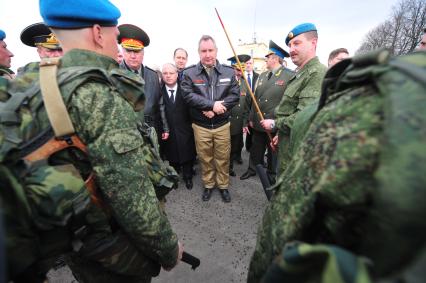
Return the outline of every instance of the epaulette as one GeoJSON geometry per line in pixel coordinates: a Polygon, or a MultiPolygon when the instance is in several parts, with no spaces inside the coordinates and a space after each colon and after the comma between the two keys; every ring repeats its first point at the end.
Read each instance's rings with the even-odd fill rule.
{"type": "Polygon", "coordinates": [[[153,69],[145,65],[144,64],[144,68],[145,68],[153,72],[157,73],[158,72],[153,69]]]}
{"type": "Polygon", "coordinates": [[[186,70],[197,66],[198,65],[194,64],[192,65],[191,65],[183,69],[182,72],[186,70]]]}

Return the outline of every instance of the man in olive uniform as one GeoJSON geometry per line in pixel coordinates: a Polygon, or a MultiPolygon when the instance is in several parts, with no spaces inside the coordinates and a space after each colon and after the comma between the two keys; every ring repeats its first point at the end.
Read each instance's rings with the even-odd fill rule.
{"type": "Polygon", "coordinates": [[[145,46],[146,48],[150,43],[149,36],[140,28],[134,25],[128,24],[124,24],[117,27],[119,28],[120,34],[117,39],[121,45],[124,59],[120,65],[121,68],[129,70],[139,75],[144,79],[145,83],[144,91],[145,95],[145,102],[142,119],[150,126],[154,127],[157,132],[159,139],[167,140],[169,133],[169,129],[166,116],[164,103],[160,92],[159,78],[157,72],[143,64],[145,46]]]}
{"type": "Polygon", "coordinates": [[[23,43],[28,46],[32,47],[36,47],[37,51],[39,55],[40,59],[45,58],[58,57],[62,56],[62,49],[59,42],[56,37],[47,26],[43,23],[35,23],[25,28],[21,33],[20,38],[23,43]]]}
{"type": "Polygon", "coordinates": [[[233,165],[234,161],[241,159],[241,153],[243,146],[243,117],[245,109],[246,99],[246,95],[249,95],[246,90],[246,85],[242,77],[245,67],[245,63],[252,58],[248,55],[243,54],[238,56],[239,60],[243,69],[243,70],[240,69],[235,56],[234,56],[226,60],[230,61],[234,69],[235,75],[240,87],[240,96],[239,103],[232,108],[231,113],[229,118],[230,122],[231,142],[231,150],[230,159],[229,176],[236,176],[233,165]]]}
{"type": "Polygon", "coordinates": [[[267,131],[273,132],[278,129],[278,135],[274,139],[274,144],[277,145],[279,140],[278,153],[278,177],[285,168],[286,164],[291,158],[288,152],[289,139],[293,124],[296,114],[309,105],[318,101],[321,89],[321,83],[327,68],[319,62],[316,52],[318,37],[317,30],[314,24],[310,23],[305,23],[297,26],[290,31],[286,39],[286,43],[290,49],[290,54],[292,62],[297,66],[296,73],[290,80],[281,101],[275,110],[275,119],[266,119],[260,122],[263,128],[267,131]]]}
{"type": "MultiPolygon", "coordinates": [[[[57,75],[53,74],[52,85],[58,84],[72,124],[78,137],[87,147],[91,170],[95,175],[96,186],[107,212],[100,211],[85,218],[90,228],[87,234],[81,234],[79,238],[82,245],[78,252],[74,253],[71,268],[84,278],[83,282],[150,282],[152,277],[158,274],[161,268],[169,270],[177,264],[183,250],[165,214],[161,209],[153,186],[148,175],[147,161],[145,157],[146,142],[140,132],[140,120],[136,111],[140,109],[139,101],[143,100],[143,82],[139,77],[128,71],[119,69],[116,61],[118,36],[117,21],[121,14],[113,4],[105,0],[78,0],[61,2],[60,6],[56,0],[40,0],[40,12],[44,22],[56,34],[62,45],[64,54],[58,65],[57,75]]],[[[41,94],[28,97],[22,107],[27,107],[32,115],[26,119],[25,126],[18,128],[24,144],[39,136],[51,126],[44,107],[41,94]]],[[[63,168],[79,168],[77,175],[87,172],[87,166],[82,166],[81,156],[64,152],[50,158],[49,163],[67,166],[63,168]]],[[[38,66],[13,81],[13,89],[18,93],[38,86],[38,66]]],[[[52,251],[59,247],[58,243],[66,239],[49,234],[52,251]]],[[[63,188],[60,181],[55,187],[58,194],[63,188]]],[[[14,140],[3,140],[7,149],[14,140]]],[[[27,255],[21,255],[21,261],[27,260],[27,255]]]]}
{"type": "MultiPolygon", "coordinates": [[[[255,92],[255,96],[264,119],[271,119],[275,118],[274,109],[280,102],[289,80],[293,75],[293,72],[286,68],[282,64],[284,58],[290,56],[287,52],[271,40],[269,44],[269,52],[266,56],[266,65],[268,70],[260,75],[257,84],[255,92]]],[[[239,178],[242,180],[247,179],[252,176],[256,175],[255,166],[258,164],[263,164],[265,150],[268,150],[267,157],[267,173],[273,182],[276,172],[276,162],[274,162],[273,152],[270,146],[270,141],[267,132],[262,128],[260,119],[250,97],[247,102],[247,108],[249,112],[248,118],[250,126],[252,129],[252,145],[250,149],[250,156],[248,170],[239,178]]],[[[270,132],[275,135],[276,130],[270,132]]]]}
{"type": "Polygon", "coordinates": [[[7,45],[5,41],[4,40],[6,36],[5,32],[4,31],[0,29],[0,77],[4,77],[8,79],[13,79],[14,75],[14,72],[10,69],[11,65],[11,57],[13,57],[14,56],[12,52],[7,49],[7,45]]]}

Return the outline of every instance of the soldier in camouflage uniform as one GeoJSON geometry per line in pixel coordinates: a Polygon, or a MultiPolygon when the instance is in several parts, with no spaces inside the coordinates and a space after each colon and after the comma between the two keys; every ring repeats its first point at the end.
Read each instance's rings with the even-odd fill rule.
{"type": "MultiPolygon", "coordinates": [[[[143,98],[143,83],[137,76],[119,68],[115,60],[117,52],[117,20],[120,15],[119,10],[109,2],[104,0],[63,2],[66,4],[59,5],[53,0],[40,0],[40,11],[45,23],[55,32],[62,44],[65,54],[61,59],[57,77],[60,91],[68,110],[73,125],[78,136],[87,147],[90,164],[96,176],[96,183],[102,200],[108,210],[107,214],[96,207],[92,205],[84,220],[90,227],[88,236],[82,235],[80,240],[82,244],[70,263],[78,278],[88,282],[148,282],[159,273],[161,267],[168,270],[174,267],[181,256],[183,249],[171,227],[166,216],[160,208],[153,186],[149,178],[146,145],[139,129],[139,121],[136,110],[142,109],[140,103],[143,98]]],[[[61,184],[70,180],[69,176],[87,173],[88,167],[70,153],[66,152],[50,158],[49,162],[63,167],[48,166],[47,170],[65,171],[62,176],[55,175],[52,181],[46,180],[50,175],[42,165],[29,176],[36,179],[28,184],[50,184],[55,187],[55,194],[60,195],[61,188],[68,190],[69,186],[61,184]],[[66,171],[70,163],[75,165],[80,172],[66,171]]],[[[42,103],[40,94],[29,96],[23,105],[21,131],[18,137],[25,143],[49,128],[50,123],[42,103]]],[[[8,88],[10,92],[19,93],[38,88],[38,65],[35,64],[8,88]]],[[[49,231],[50,240],[39,244],[48,243],[47,256],[53,254],[63,246],[57,245],[61,240],[65,240],[64,233],[55,234],[49,231]]],[[[1,139],[3,151],[13,145],[13,141],[1,139]]],[[[45,208],[50,214],[49,208],[62,206],[37,205],[37,209],[45,208]]],[[[6,161],[2,155],[2,161],[15,165],[13,155],[6,161]]],[[[17,262],[32,259],[21,254],[17,262]]],[[[83,185],[75,184],[75,190],[79,190],[83,185]]],[[[29,218],[33,218],[32,213],[37,210],[31,209],[29,218]]],[[[88,203],[80,195],[81,203],[88,203]]],[[[15,247],[21,246],[17,242],[15,247]]]]}
{"type": "Polygon", "coordinates": [[[11,69],[10,71],[11,63],[11,57],[13,57],[14,56],[12,52],[7,49],[7,46],[4,40],[6,36],[5,32],[4,31],[0,29],[0,77],[3,77],[9,79],[13,79],[14,77],[14,73],[11,69]]]}
{"type": "Polygon", "coordinates": [[[296,73],[289,81],[281,101],[275,110],[275,119],[266,119],[260,123],[266,131],[274,131],[278,128],[278,135],[273,139],[276,146],[279,142],[278,159],[278,168],[277,177],[281,174],[291,158],[288,153],[288,148],[290,135],[296,114],[310,104],[315,103],[318,99],[320,95],[321,82],[326,71],[326,67],[320,63],[318,57],[316,57],[316,49],[318,37],[316,27],[312,24],[307,23],[296,26],[288,35],[286,39],[286,43],[290,49],[290,55],[293,62],[297,67],[296,73]]]}
{"type": "Polygon", "coordinates": [[[274,258],[280,254],[285,245],[293,241],[302,241],[314,244],[331,244],[344,248],[357,255],[368,257],[373,263],[371,274],[374,278],[383,278],[399,272],[414,261],[425,250],[426,228],[425,223],[426,207],[418,201],[426,198],[426,138],[426,79],[426,52],[414,54],[389,60],[389,52],[383,51],[342,61],[329,70],[323,83],[323,91],[316,111],[312,111],[308,108],[298,114],[294,122],[299,124],[291,131],[291,139],[295,141],[294,156],[281,178],[279,187],[271,203],[266,210],[258,235],[256,248],[250,263],[248,282],[259,282],[274,258]]]}

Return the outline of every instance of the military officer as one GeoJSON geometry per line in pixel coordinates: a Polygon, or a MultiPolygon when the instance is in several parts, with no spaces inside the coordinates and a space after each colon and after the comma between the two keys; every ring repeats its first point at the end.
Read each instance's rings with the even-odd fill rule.
{"type": "Polygon", "coordinates": [[[45,58],[58,57],[62,56],[62,49],[59,42],[56,37],[47,26],[43,23],[35,23],[25,28],[21,33],[20,38],[23,43],[28,46],[32,47],[36,47],[37,51],[39,55],[40,59],[45,58]]]}
{"type": "MultiPolygon", "coordinates": [[[[268,70],[260,75],[257,84],[255,91],[255,95],[264,119],[275,119],[274,110],[279,103],[289,80],[293,76],[293,72],[283,66],[283,58],[290,56],[287,52],[271,40],[269,44],[269,52],[266,56],[266,65],[268,70]]],[[[269,138],[264,128],[262,128],[260,119],[250,97],[247,102],[247,111],[249,111],[248,120],[252,129],[252,145],[250,149],[250,154],[249,165],[246,172],[240,177],[241,181],[255,175],[256,175],[255,166],[263,163],[265,152],[268,148],[267,159],[267,172],[272,182],[275,178],[276,164],[271,147],[269,138]]],[[[276,130],[268,131],[275,135],[276,130]]]]}
{"type": "Polygon", "coordinates": [[[278,129],[278,135],[274,139],[274,144],[277,145],[279,140],[278,169],[278,176],[284,169],[286,164],[291,157],[288,153],[289,138],[290,134],[296,114],[310,104],[317,102],[321,91],[321,83],[327,68],[321,63],[316,55],[316,50],[318,38],[317,29],[315,25],[311,23],[305,23],[297,26],[290,31],[286,38],[286,43],[290,49],[290,54],[292,62],[297,66],[296,73],[290,80],[282,98],[275,110],[275,119],[266,119],[260,122],[263,128],[267,131],[273,132],[278,129]]]}
{"type": "Polygon", "coordinates": [[[246,90],[246,85],[242,77],[245,67],[245,63],[251,59],[250,55],[243,54],[237,56],[242,66],[243,70],[240,69],[235,56],[234,56],[226,60],[230,61],[234,69],[235,75],[240,87],[240,96],[239,103],[232,108],[229,119],[230,119],[231,145],[229,176],[236,176],[233,165],[234,161],[241,159],[241,151],[243,147],[243,117],[245,109],[246,100],[246,96],[249,95],[246,90]]]}
{"type": "Polygon", "coordinates": [[[145,83],[144,91],[145,95],[145,104],[142,118],[145,122],[156,130],[159,138],[165,140],[169,137],[169,129],[166,116],[164,103],[160,91],[159,77],[156,71],[143,64],[145,47],[147,47],[150,43],[150,39],[146,32],[134,25],[128,24],[124,24],[117,27],[119,28],[120,34],[117,39],[121,45],[124,59],[120,65],[120,67],[131,71],[139,75],[144,79],[145,83]]]}
{"type": "Polygon", "coordinates": [[[10,51],[8,50],[6,42],[4,40],[6,36],[6,33],[2,30],[0,28],[0,76],[9,79],[13,79],[14,77],[14,72],[10,69],[11,65],[11,58],[15,55],[10,51]]]}

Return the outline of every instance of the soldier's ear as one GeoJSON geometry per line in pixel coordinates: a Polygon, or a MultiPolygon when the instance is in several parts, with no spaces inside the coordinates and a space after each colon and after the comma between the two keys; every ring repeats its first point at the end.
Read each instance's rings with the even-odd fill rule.
{"type": "Polygon", "coordinates": [[[102,29],[102,27],[100,25],[96,24],[94,25],[93,25],[91,29],[92,29],[92,38],[95,44],[99,46],[103,46],[104,44],[102,29]]]}

